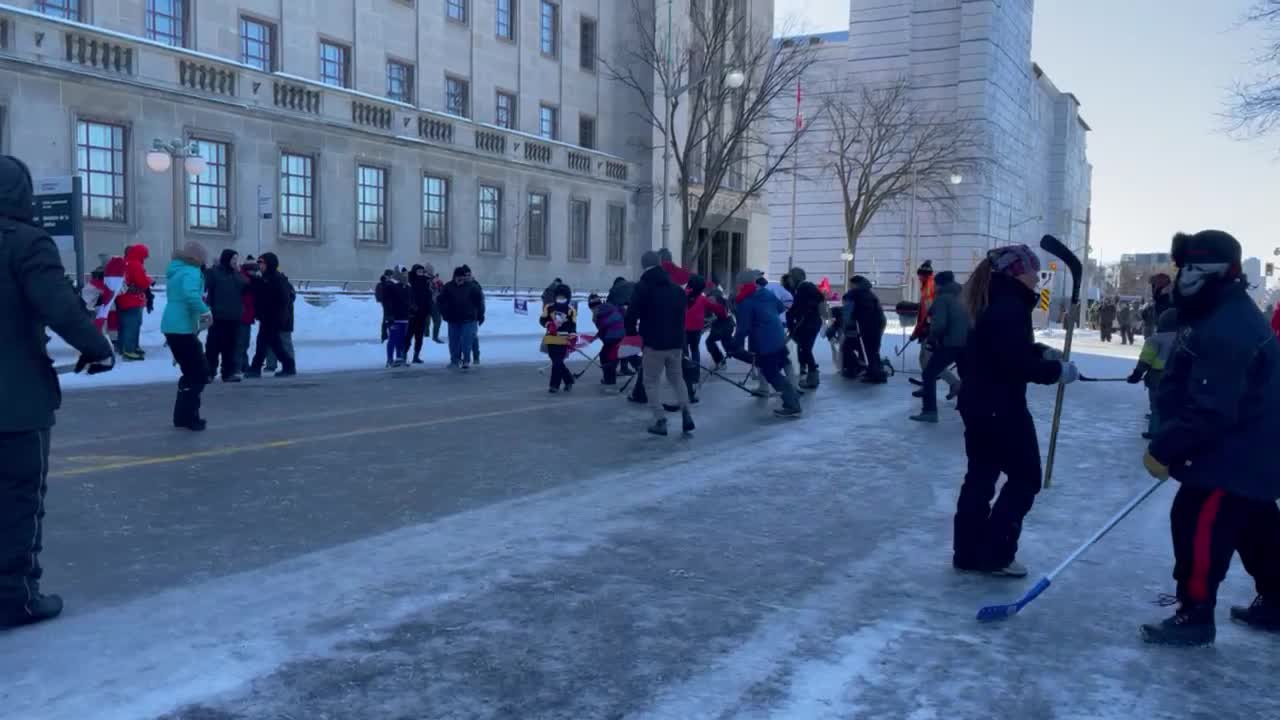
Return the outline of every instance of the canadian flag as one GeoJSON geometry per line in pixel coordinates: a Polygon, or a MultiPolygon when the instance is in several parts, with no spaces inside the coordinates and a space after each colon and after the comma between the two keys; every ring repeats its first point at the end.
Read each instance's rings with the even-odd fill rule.
{"type": "Polygon", "coordinates": [[[99,331],[115,329],[115,308],[116,300],[124,286],[125,262],[123,257],[112,257],[104,267],[104,277],[102,281],[102,288],[101,303],[97,308],[94,322],[99,331]]]}

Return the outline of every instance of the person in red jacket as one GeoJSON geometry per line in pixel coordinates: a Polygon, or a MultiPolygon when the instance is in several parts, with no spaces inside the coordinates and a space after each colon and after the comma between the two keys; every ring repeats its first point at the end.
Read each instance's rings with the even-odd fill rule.
{"type": "MultiPolygon", "coordinates": [[[[241,296],[242,310],[237,338],[236,350],[240,369],[248,369],[250,359],[248,351],[250,345],[253,325],[256,319],[254,296],[254,292],[246,292],[241,296]]],[[[253,255],[248,255],[240,269],[249,287],[253,286],[255,280],[260,277],[260,267],[253,255]]]]}
{"type": "Polygon", "coordinates": [[[727,317],[726,309],[704,294],[706,283],[701,275],[693,275],[687,283],[688,302],[685,318],[686,344],[688,357],[696,365],[700,365],[700,343],[708,315],[713,315],[721,320],[727,317]]]}
{"type": "Polygon", "coordinates": [[[691,272],[677,265],[673,261],[673,257],[669,249],[663,247],[658,253],[662,269],[667,272],[668,276],[675,285],[686,286],[693,277],[691,272]]]}
{"type": "Polygon", "coordinates": [[[147,297],[153,282],[146,272],[145,263],[149,256],[149,250],[144,244],[127,246],[124,253],[125,261],[124,289],[115,302],[119,321],[119,336],[121,355],[124,360],[133,361],[143,360],[145,356],[140,347],[140,335],[142,323],[143,310],[147,305],[147,297]]]}
{"type": "Polygon", "coordinates": [[[1274,333],[1278,336],[1280,336],[1280,304],[1277,304],[1277,308],[1270,321],[1271,327],[1274,333]]]}

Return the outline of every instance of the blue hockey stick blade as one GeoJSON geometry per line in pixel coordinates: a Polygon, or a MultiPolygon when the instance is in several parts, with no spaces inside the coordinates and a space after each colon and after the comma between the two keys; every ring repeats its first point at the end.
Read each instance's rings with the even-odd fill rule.
{"type": "Polygon", "coordinates": [[[1017,614],[1027,605],[1034,600],[1050,586],[1051,580],[1047,577],[1043,577],[1018,601],[1011,604],[986,606],[979,610],[977,617],[978,621],[988,622],[1007,619],[1017,614]]]}

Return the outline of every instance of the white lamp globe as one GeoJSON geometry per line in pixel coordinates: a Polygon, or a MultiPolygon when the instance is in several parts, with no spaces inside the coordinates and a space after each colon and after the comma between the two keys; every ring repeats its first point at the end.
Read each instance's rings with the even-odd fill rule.
{"type": "Polygon", "coordinates": [[[184,168],[189,175],[196,176],[203,174],[207,167],[207,161],[203,158],[197,155],[192,155],[185,158],[184,163],[184,168]]]}
{"type": "Polygon", "coordinates": [[[952,185],[960,185],[963,181],[963,175],[957,171],[952,173],[950,177],[950,181],[952,185]]]}
{"type": "Polygon", "coordinates": [[[740,89],[745,83],[745,74],[739,70],[732,70],[727,75],[725,79],[726,86],[730,89],[740,89]]]}
{"type": "Polygon", "coordinates": [[[147,167],[151,170],[158,173],[167,172],[171,167],[172,159],[169,153],[163,150],[155,149],[147,152],[145,160],[147,167]]]}

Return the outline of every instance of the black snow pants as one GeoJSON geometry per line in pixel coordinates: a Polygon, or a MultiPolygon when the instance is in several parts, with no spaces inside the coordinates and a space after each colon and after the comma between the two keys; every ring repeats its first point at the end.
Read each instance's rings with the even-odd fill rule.
{"type": "Polygon", "coordinates": [[[412,341],[413,349],[413,359],[420,359],[421,352],[427,330],[430,323],[431,317],[430,313],[424,314],[420,313],[412,316],[409,321],[408,330],[405,340],[405,355],[407,355],[410,341],[412,341]]]}
{"type": "Polygon", "coordinates": [[[883,335],[883,329],[861,334],[862,343],[865,353],[866,369],[866,380],[885,381],[886,373],[881,363],[881,347],[883,335]]]}
{"type": "Polygon", "coordinates": [[[1028,514],[1041,487],[1041,465],[1035,426],[1029,411],[1023,409],[1015,416],[995,416],[962,411],[968,467],[961,490],[954,520],[954,562],[958,568],[993,570],[1004,568],[1015,559],[1024,518],[1028,514]],[[997,483],[1002,472],[1008,479],[992,507],[997,483]]]}
{"type": "Polygon", "coordinates": [[[813,350],[821,328],[821,323],[818,318],[797,324],[792,333],[792,338],[797,346],[798,371],[802,375],[812,372],[817,373],[819,369],[813,350]]]}
{"type": "Polygon", "coordinates": [[[1280,511],[1275,502],[1246,498],[1218,489],[1208,489],[1182,484],[1176,494],[1171,511],[1171,526],[1175,563],[1174,574],[1179,600],[1196,604],[1216,604],[1218,587],[1227,574],[1233,555],[1238,552],[1245,570],[1254,578],[1258,594],[1268,598],[1280,598],[1280,511]]]}
{"type": "Polygon", "coordinates": [[[201,395],[209,377],[209,372],[199,338],[193,334],[167,334],[166,338],[173,357],[181,371],[173,413],[173,423],[175,427],[188,427],[200,419],[201,395]]]}
{"type": "Polygon", "coordinates": [[[557,391],[563,384],[567,390],[572,387],[575,382],[572,372],[568,368],[566,361],[569,349],[566,345],[550,345],[545,349],[552,364],[550,375],[550,388],[557,391]]]}
{"type": "Polygon", "coordinates": [[[211,377],[217,374],[221,363],[221,377],[225,380],[240,371],[237,350],[237,343],[241,325],[238,319],[234,320],[219,320],[215,319],[208,332],[206,344],[206,361],[209,373],[211,377]]]}
{"type": "Polygon", "coordinates": [[[4,460],[0,465],[0,614],[6,617],[20,613],[38,591],[42,570],[38,560],[42,547],[44,508],[50,439],[50,429],[0,434],[0,455],[4,460]]]}

